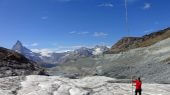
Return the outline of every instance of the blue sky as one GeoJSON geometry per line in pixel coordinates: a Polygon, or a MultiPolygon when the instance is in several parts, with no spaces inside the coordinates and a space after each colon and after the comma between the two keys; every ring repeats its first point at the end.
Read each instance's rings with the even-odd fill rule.
{"type": "Polygon", "coordinates": [[[11,48],[14,43],[19,40],[26,46],[31,49],[37,49],[61,51],[77,48],[82,46],[86,46],[90,47],[98,44],[101,45],[106,45],[110,46],[114,44],[118,40],[122,37],[127,36],[141,36],[145,34],[165,28],[170,26],[170,5],[170,0],[128,0],[128,11],[129,21],[130,33],[126,33],[125,17],[124,0],[0,0],[0,46],[8,48],[11,48]]]}

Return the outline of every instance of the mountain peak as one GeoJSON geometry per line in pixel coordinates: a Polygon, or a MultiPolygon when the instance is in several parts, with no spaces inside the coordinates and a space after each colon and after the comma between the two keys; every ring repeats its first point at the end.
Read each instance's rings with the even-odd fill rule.
{"type": "Polygon", "coordinates": [[[34,53],[30,50],[24,46],[22,45],[21,41],[18,40],[14,46],[12,47],[12,51],[13,50],[23,55],[27,58],[36,62],[41,62],[41,60],[36,53],[34,53]]]}
{"type": "Polygon", "coordinates": [[[17,52],[21,53],[22,49],[24,48],[21,42],[22,41],[17,40],[17,41],[13,47],[12,46],[12,50],[16,51],[17,52]]]}
{"type": "Polygon", "coordinates": [[[17,40],[16,44],[15,45],[19,46],[23,46],[21,42],[22,41],[17,40]]]}
{"type": "Polygon", "coordinates": [[[13,50],[19,53],[23,53],[23,52],[25,53],[28,52],[26,53],[30,52],[31,52],[31,51],[22,45],[21,41],[18,40],[14,46],[12,47],[12,51],[13,50]]]}

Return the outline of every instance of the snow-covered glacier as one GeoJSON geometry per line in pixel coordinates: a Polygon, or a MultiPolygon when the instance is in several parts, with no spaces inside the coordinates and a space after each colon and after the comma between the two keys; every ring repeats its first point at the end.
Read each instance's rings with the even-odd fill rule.
{"type": "MultiPolygon", "coordinates": [[[[32,76],[22,77],[15,77],[1,78],[0,81],[1,82],[0,87],[0,95],[132,95],[132,85],[129,83],[120,83],[115,82],[118,81],[115,79],[102,76],[91,76],[78,79],[70,79],[57,76],[46,76],[30,75],[32,76]]],[[[154,84],[143,83],[143,95],[170,95],[170,84],[154,84]]]]}

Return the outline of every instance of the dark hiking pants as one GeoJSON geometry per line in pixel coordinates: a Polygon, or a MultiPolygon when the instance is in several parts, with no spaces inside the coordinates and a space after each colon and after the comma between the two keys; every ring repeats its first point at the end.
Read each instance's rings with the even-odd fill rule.
{"type": "Polygon", "coordinates": [[[139,90],[135,90],[135,95],[137,95],[139,92],[139,95],[141,95],[142,91],[140,88],[139,90]]]}

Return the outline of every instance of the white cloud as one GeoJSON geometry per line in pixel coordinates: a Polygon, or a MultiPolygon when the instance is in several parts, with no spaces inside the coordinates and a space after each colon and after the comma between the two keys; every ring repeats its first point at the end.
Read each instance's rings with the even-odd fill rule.
{"type": "Polygon", "coordinates": [[[96,37],[104,37],[109,35],[103,32],[95,32],[94,35],[96,37]]]}
{"type": "Polygon", "coordinates": [[[151,8],[151,4],[149,3],[145,3],[143,7],[144,10],[149,9],[151,8]]]}
{"type": "Polygon", "coordinates": [[[83,35],[90,33],[86,31],[83,32],[79,32],[78,34],[83,35]]]}
{"type": "Polygon", "coordinates": [[[111,3],[103,3],[98,5],[100,7],[113,7],[115,6],[111,3]]]}
{"type": "Polygon", "coordinates": [[[43,56],[50,57],[52,53],[61,53],[69,51],[75,51],[73,50],[78,49],[82,47],[86,47],[91,48],[95,46],[80,45],[77,45],[73,46],[59,46],[55,48],[46,48],[40,49],[34,48],[36,49],[32,49],[30,50],[36,53],[39,53],[43,56]]]}
{"type": "Polygon", "coordinates": [[[56,48],[48,48],[38,49],[34,48],[36,49],[32,49],[30,50],[36,53],[39,53],[43,56],[50,57],[52,53],[60,53],[70,51],[72,51],[81,47],[83,46],[59,46],[56,48]]]}
{"type": "Polygon", "coordinates": [[[48,19],[48,16],[45,16],[41,17],[42,20],[44,20],[48,19]]]}
{"type": "Polygon", "coordinates": [[[38,43],[32,43],[30,44],[24,44],[24,46],[29,47],[35,47],[39,45],[38,43]]]}
{"type": "Polygon", "coordinates": [[[33,43],[29,46],[33,46],[34,47],[40,45],[37,43],[33,43]]]}
{"type": "Polygon", "coordinates": [[[54,52],[54,51],[50,49],[32,49],[30,50],[36,53],[39,53],[43,56],[50,57],[52,55],[50,54],[54,52]]]}
{"type": "Polygon", "coordinates": [[[83,35],[89,34],[89,32],[87,31],[81,31],[83,32],[77,31],[72,31],[68,33],[72,34],[83,35]]]}
{"type": "Polygon", "coordinates": [[[84,47],[88,47],[84,45],[75,45],[71,46],[59,46],[54,50],[58,52],[65,51],[65,52],[68,51],[72,51],[79,48],[84,47]]]}

